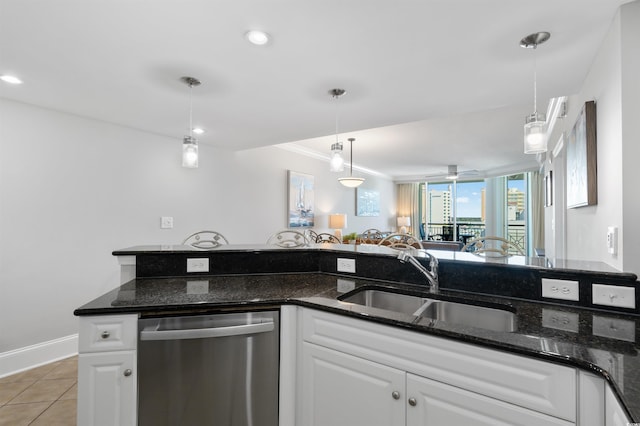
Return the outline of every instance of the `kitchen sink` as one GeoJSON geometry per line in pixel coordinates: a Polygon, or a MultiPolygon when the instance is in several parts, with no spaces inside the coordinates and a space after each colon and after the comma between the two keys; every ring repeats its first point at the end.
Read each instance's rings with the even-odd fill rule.
{"type": "Polygon", "coordinates": [[[352,303],[370,307],[403,313],[415,316],[419,319],[424,318],[435,321],[496,331],[511,332],[516,331],[516,315],[508,309],[483,306],[459,301],[455,301],[422,296],[418,296],[377,289],[364,289],[340,298],[344,302],[352,303]]]}
{"type": "Polygon", "coordinates": [[[381,290],[366,289],[352,294],[345,298],[341,298],[342,301],[386,310],[414,315],[425,303],[427,299],[423,297],[404,294],[381,290]]]}
{"type": "Polygon", "coordinates": [[[495,331],[512,332],[516,331],[516,317],[513,312],[503,309],[493,308],[470,304],[439,300],[430,300],[422,306],[424,310],[420,313],[421,316],[449,323],[486,329],[495,331]]]}

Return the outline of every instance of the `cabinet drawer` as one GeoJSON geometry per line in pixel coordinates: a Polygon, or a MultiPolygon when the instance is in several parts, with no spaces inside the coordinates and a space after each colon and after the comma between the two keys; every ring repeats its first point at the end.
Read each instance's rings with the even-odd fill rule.
{"type": "Polygon", "coordinates": [[[302,309],[303,340],[357,356],[510,403],[574,422],[576,418],[576,371],[572,368],[474,345],[366,321],[309,309],[302,309]]]}
{"type": "Polygon", "coordinates": [[[80,317],[79,324],[79,353],[126,350],[132,350],[136,349],[137,343],[137,315],[126,315],[106,316],[90,316],[80,317]]]}

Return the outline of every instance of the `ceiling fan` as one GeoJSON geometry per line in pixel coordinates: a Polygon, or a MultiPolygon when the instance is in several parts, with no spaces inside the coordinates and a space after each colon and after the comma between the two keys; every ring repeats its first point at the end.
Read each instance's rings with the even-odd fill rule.
{"type": "Polygon", "coordinates": [[[456,180],[469,178],[480,177],[481,173],[477,170],[474,169],[470,170],[458,171],[457,165],[449,165],[446,173],[438,173],[424,176],[428,180],[435,180],[439,179],[456,180]]]}

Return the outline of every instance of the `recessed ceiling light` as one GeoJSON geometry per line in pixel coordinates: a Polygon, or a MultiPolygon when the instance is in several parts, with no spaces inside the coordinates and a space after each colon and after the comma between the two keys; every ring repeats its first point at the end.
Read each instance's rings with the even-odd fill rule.
{"type": "Polygon", "coordinates": [[[196,127],[192,129],[193,133],[200,135],[205,133],[205,130],[201,128],[197,127],[196,127]]]}
{"type": "Polygon", "coordinates": [[[266,33],[262,31],[256,30],[251,30],[245,33],[245,38],[251,43],[255,45],[264,45],[268,43],[271,37],[266,33]]]}
{"type": "Polygon", "coordinates": [[[0,80],[10,84],[21,84],[24,82],[23,81],[16,77],[11,75],[1,75],[0,78],[0,80]]]}

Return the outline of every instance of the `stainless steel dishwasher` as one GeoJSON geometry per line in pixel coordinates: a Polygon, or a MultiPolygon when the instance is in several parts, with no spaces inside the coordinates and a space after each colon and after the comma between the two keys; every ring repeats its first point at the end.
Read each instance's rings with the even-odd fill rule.
{"type": "Polygon", "coordinates": [[[278,426],[279,358],[279,311],[274,311],[140,319],[139,324],[138,367],[138,425],[159,426],[163,425],[182,426],[278,426]]]}

